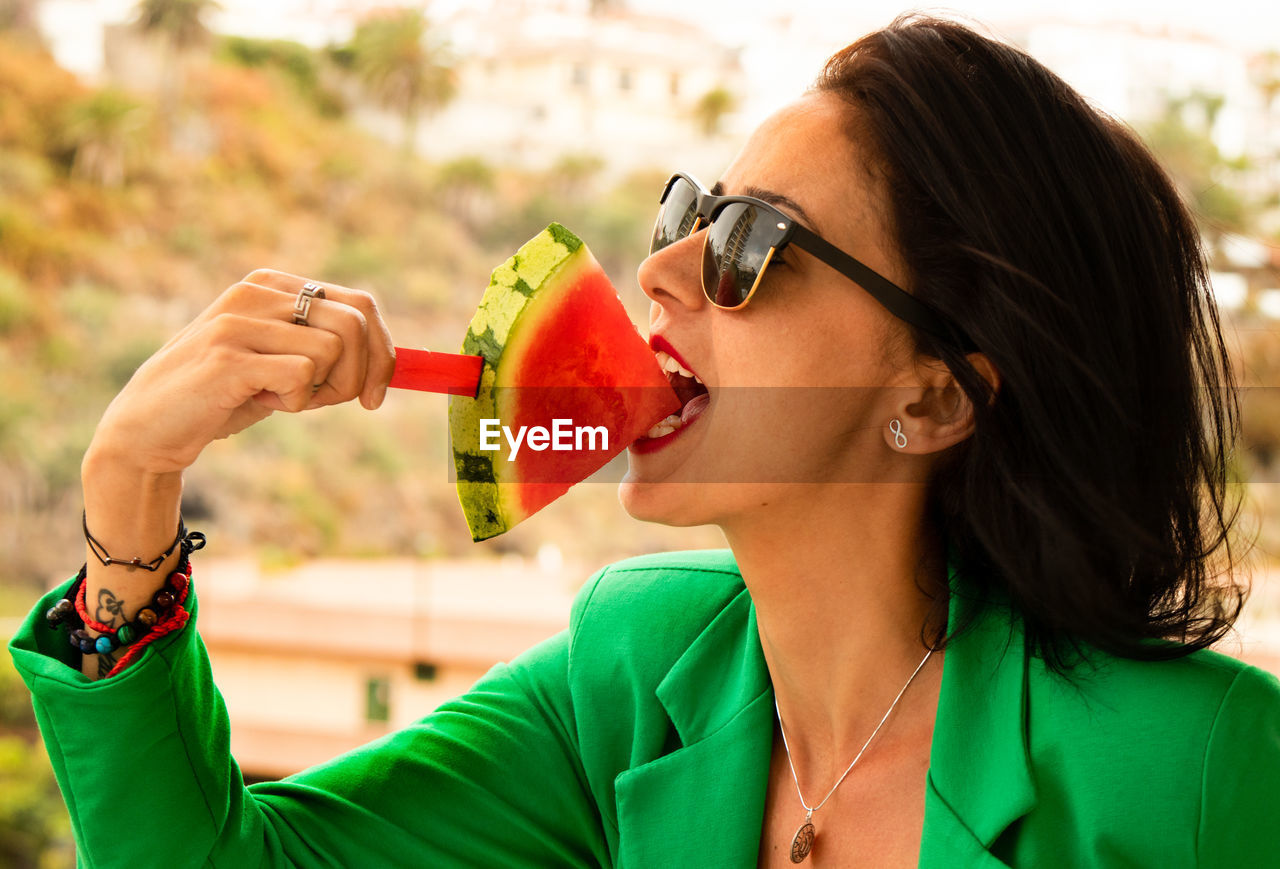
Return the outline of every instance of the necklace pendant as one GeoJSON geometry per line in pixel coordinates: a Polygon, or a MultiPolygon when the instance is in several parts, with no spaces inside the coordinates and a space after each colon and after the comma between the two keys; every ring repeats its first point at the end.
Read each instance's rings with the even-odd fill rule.
{"type": "Polygon", "coordinates": [[[815,828],[811,821],[813,811],[809,810],[806,815],[805,821],[797,831],[793,839],[790,854],[791,862],[797,864],[804,862],[811,851],[816,834],[815,828]]]}

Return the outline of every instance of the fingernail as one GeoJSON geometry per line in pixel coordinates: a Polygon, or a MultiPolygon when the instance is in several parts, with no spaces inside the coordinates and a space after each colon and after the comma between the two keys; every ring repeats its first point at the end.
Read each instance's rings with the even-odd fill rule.
{"type": "Polygon", "coordinates": [[[376,409],[381,406],[387,393],[388,387],[385,383],[377,388],[374,394],[374,400],[372,409],[376,409]]]}

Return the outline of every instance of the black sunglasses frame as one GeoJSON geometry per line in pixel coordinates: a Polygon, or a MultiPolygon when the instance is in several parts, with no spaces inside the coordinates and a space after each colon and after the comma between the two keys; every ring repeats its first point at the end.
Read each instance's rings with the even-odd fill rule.
{"type": "MultiPolygon", "coordinates": [[[[672,175],[664,189],[650,247],[651,254],[661,249],[657,244],[665,204],[675,184],[682,180],[693,187],[695,219],[687,235],[695,234],[704,224],[708,230],[726,206],[736,203],[746,204],[761,210],[769,220],[756,222],[761,228],[752,230],[752,237],[769,246],[753,284],[741,303],[735,306],[726,306],[717,302],[706,282],[706,259],[711,256],[709,232],[703,244],[703,291],[709,302],[722,310],[739,310],[747,305],[756,291],[774,255],[793,243],[856,283],[894,316],[921,329],[932,336],[966,352],[977,348],[961,329],[910,294],[864,264],[825,240],[771,204],[753,197],[732,195],[716,196],[692,176],[679,172],[672,175]]],[[[668,244],[681,240],[675,237],[668,244]]]]}

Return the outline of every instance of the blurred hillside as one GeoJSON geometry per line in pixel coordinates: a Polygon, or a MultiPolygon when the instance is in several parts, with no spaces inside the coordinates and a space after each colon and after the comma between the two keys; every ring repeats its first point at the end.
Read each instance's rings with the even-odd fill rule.
{"type": "MultiPolygon", "coordinates": [[[[371,290],[379,297],[398,344],[455,349],[493,267],[553,218],[579,230],[613,277],[639,323],[647,307],[632,277],[645,246],[662,174],[642,174],[611,181],[597,155],[566,156],[548,170],[517,170],[466,157],[433,164],[367,134],[353,122],[358,65],[349,48],[315,51],[294,43],[224,37],[197,46],[155,91],[87,87],[59,67],[39,45],[12,32],[0,32],[0,550],[7,562],[6,582],[43,587],[79,564],[79,546],[79,462],[99,415],[141,361],[229,285],[260,265],[371,290]]],[[[214,444],[187,475],[186,514],[220,555],[255,553],[269,564],[329,557],[531,554],[549,540],[569,559],[593,563],[659,547],[720,545],[716,531],[663,529],[630,521],[617,505],[613,484],[586,484],[512,533],[478,546],[469,542],[449,479],[444,398],[399,393],[373,417],[354,405],[295,417],[280,415],[227,442],[214,444]]],[[[1280,403],[1271,399],[1280,376],[1280,339],[1256,305],[1245,305],[1228,319],[1246,385],[1244,441],[1237,465],[1243,482],[1270,483],[1280,478],[1280,403]]],[[[1252,211],[1243,199],[1204,199],[1230,170],[1194,124],[1176,113],[1147,133],[1212,231],[1248,232],[1252,211]]],[[[1263,551],[1280,553],[1280,531],[1270,485],[1247,486],[1263,551]]]]}
{"type": "MultiPolygon", "coordinates": [[[[497,168],[471,158],[430,166],[361,132],[345,119],[345,97],[324,57],[294,44],[228,38],[187,65],[179,104],[162,113],[165,96],[86,88],[34,44],[0,34],[0,545],[7,564],[5,581],[44,586],[77,566],[80,550],[78,465],[104,407],[148,355],[229,285],[260,265],[371,290],[381,301],[398,344],[451,350],[457,347],[493,267],[554,218],[583,233],[642,323],[646,306],[632,278],[647,239],[662,177],[630,177],[604,190],[599,161],[586,156],[562,160],[549,171],[531,173],[497,168]]],[[[546,539],[590,563],[664,545],[716,545],[718,535],[638,526],[619,509],[613,485],[589,483],[513,533],[478,547],[467,536],[447,473],[445,400],[439,396],[393,395],[375,417],[354,406],[291,417],[281,414],[241,435],[211,447],[187,476],[185,509],[192,525],[206,530],[219,555],[254,550],[269,562],[343,556],[531,553],[546,539]],[[593,534],[573,533],[589,517],[593,534]]]]}

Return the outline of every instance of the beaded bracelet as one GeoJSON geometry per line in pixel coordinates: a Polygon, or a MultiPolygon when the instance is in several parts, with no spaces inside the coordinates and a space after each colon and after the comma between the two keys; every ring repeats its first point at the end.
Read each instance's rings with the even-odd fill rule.
{"type": "Polygon", "coordinates": [[[188,554],[184,552],[177,569],[168,576],[165,585],[153,595],[149,605],[142,607],[131,621],[117,628],[89,618],[85,605],[87,565],[81,568],[74,583],[63,598],[47,611],[46,618],[51,628],[66,624],[69,644],[83,654],[108,654],[124,647],[129,647],[106,676],[115,675],[139,657],[144,647],[164,635],[185,626],[190,617],[184,605],[189,592],[191,571],[188,554]],[[92,637],[85,628],[98,631],[102,636],[92,637]]]}

